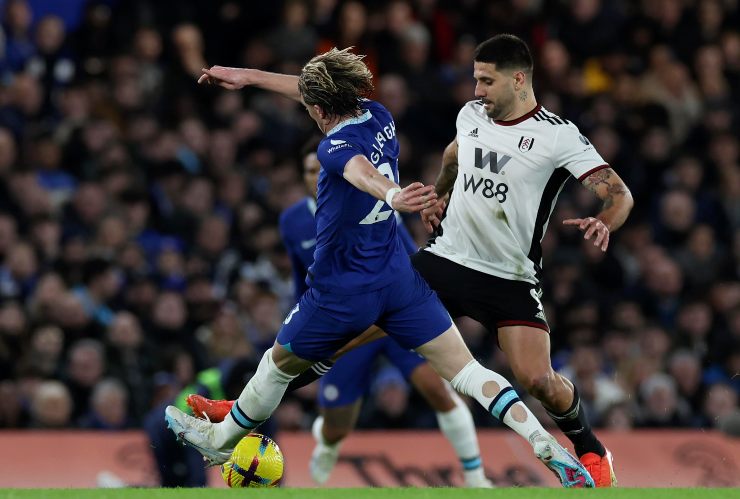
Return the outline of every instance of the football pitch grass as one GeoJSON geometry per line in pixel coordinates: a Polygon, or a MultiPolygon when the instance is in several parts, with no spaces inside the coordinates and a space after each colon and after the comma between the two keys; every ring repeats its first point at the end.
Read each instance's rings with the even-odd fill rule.
{"type": "Polygon", "coordinates": [[[433,499],[554,499],[578,497],[582,498],[593,497],[600,499],[727,499],[740,498],[740,489],[736,488],[647,489],[627,488],[588,490],[571,490],[552,488],[511,488],[487,490],[482,489],[472,490],[456,488],[365,488],[339,489],[303,489],[299,488],[234,490],[222,489],[141,489],[0,489],[0,499],[212,499],[248,498],[253,499],[433,499]]]}

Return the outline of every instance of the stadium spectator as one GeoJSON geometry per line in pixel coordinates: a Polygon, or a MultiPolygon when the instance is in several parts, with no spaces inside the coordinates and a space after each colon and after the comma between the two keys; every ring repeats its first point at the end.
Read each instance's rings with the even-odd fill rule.
{"type": "Polygon", "coordinates": [[[678,397],[675,381],[668,375],[661,373],[656,373],[647,378],[640,386],[640,396],[644,404],[640,420],[640,426],[652,428],[681,427],[689,425],[690,421],[689,409],[685,401],[678,397]]]}
{"type": "Polygon", "coordinates": [[[102,380],[96,384],[91,394],[90,404],[90,409],[87,414],[83,415],[80,424],[83,428],[106,430],[119,430],[127,428],[130,425],[128,401],[129,401],[128,393],[124,385],[119,380],[107,378],[102,380]]]}
{"type": "Polygon", "coordinates": [[[730,385],[723,383],[717,383],[709,388],[706,395],[703,412],[704,420],[704,424],[713,427],[719,426],[724,418],[729,416],[737,410],[738,400],[738,393],[730,385]]]}
{"type": "Polygon", "coordinates": [[[72,418],[74,408],[72,398],[66,386],[60,382],[56,381],[44,381],[38,385],[33,395],[30,408],[30,428],[55,429],[69,427],[73,422],[72,418]]]}
{"type": "Polygon", "coordinates": [[[130,413],[136,421],[140,421],[150,408],[153,386],[153,378],[156,363],[153,345],[146,341],[137,315],[124,311],[116,314],[108,328],[106,337],[108,374],[111,378],[119,380],[125,384],[129,394],[130,413]]]}
{"type": "Polygon", "coordinates": [[[33,13],[27,0],[9,0],[4,6],[3,26],[6,38],[5,43],[5,56],[6,60],[4,66],[6,66],[8,71],[13,72],[21,70],[25,67],[27,61],[34,55],[37,50],[36,46],[33,42],[31,32],[31,26],[33,18],[33,13]]]}

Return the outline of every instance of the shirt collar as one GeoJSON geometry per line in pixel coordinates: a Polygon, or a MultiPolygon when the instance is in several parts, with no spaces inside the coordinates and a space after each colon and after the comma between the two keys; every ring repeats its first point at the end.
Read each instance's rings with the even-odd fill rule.
{"type": "Polygon", "coordinates": [[[372,113],[367,109],[363,114],[343,121],[338,124],[326,133],[327,136],[331,135],[337,132],[346,126],[366,122],[372,118],[372,113]]]}

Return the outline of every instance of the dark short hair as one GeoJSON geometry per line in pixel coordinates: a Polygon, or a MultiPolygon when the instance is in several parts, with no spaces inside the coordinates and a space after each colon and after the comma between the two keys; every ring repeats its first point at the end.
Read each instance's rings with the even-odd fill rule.
{"type": "Polygon", "coordinates": [[[483,42],[476,47],[474,55],[474,61],[479,62],[495,64],[498,71],[505,70],[522,70],[531,74],[533,67],[533,60],[527,44],[520,38],[514,35],[508,34],[499,34],[483,42]]]}

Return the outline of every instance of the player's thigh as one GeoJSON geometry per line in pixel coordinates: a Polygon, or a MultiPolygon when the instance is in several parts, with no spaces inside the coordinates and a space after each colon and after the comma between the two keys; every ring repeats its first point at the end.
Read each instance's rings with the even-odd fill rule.
{"type": "Polygon", "coordinates": [[[329,408],[345,406],[353,403],[364,396],[368,391],[375,362],[385,342],[389,342],[391,338],[385,338],[357,348],[347,353],[339,359],[325,375],[321,378],[318,396],[318,403],[323,408],[329,408]]]}
{"type": "Polygon", "coordinates": [[[288,351],[303,359],[317,361],[330,358],[341,348],[372,325],[378,311],[382,309],[377,292],[350,296],[343,296],[326,293],[310,288],[286,317],[275,341],[288,351]]]}
{"type": "Polygon", "coordinates": [[[470,361],[475,360],[464,342],[459,332],[453,323],[449,329],[428,342],[416,348],[416,351],[425,357],[437,373],[443,378],[450,382],[470,361]]]}
{"type": "Polygon", "coordinates": [[[383,312],[376,324],[398,343],[402,348],[413,349],[428,342],[449,329],[452,324],[452,320],[436,295],[418,273],[414,270],[412,278],[400,281],[383,289],[383,312]]]}
{"type": "Polygon", "coordinates": [[[496,303],[496,319],[495,326],[498,332],[498,344],[505,353],[518,380],[525,384],[533,379],[551,373],[549,328],[541,301],[541,290],[534,284],[523,281],[502,280],[501,284],[493,291],[490,299],[496,303]]]}
{"type": "Polygon", "coordinates": [[[272,358],[275,366],[283,372],[292,375],[298,375],[309,368],[314,364],[314,361],[303,359],[286,349],[276,341],[273,346],[272,353],[272,358]]]}
{"type": "Polygon", "coordinates": [[[550,338],[548,333],[542,329],[524,325],[503,326],[498,329],[498,336],[499,346],[506,355],[513,373],[519,382],[526,386],[530,385],[540,379],[549,375],[552,371],[550,355],[550,338]]]}

